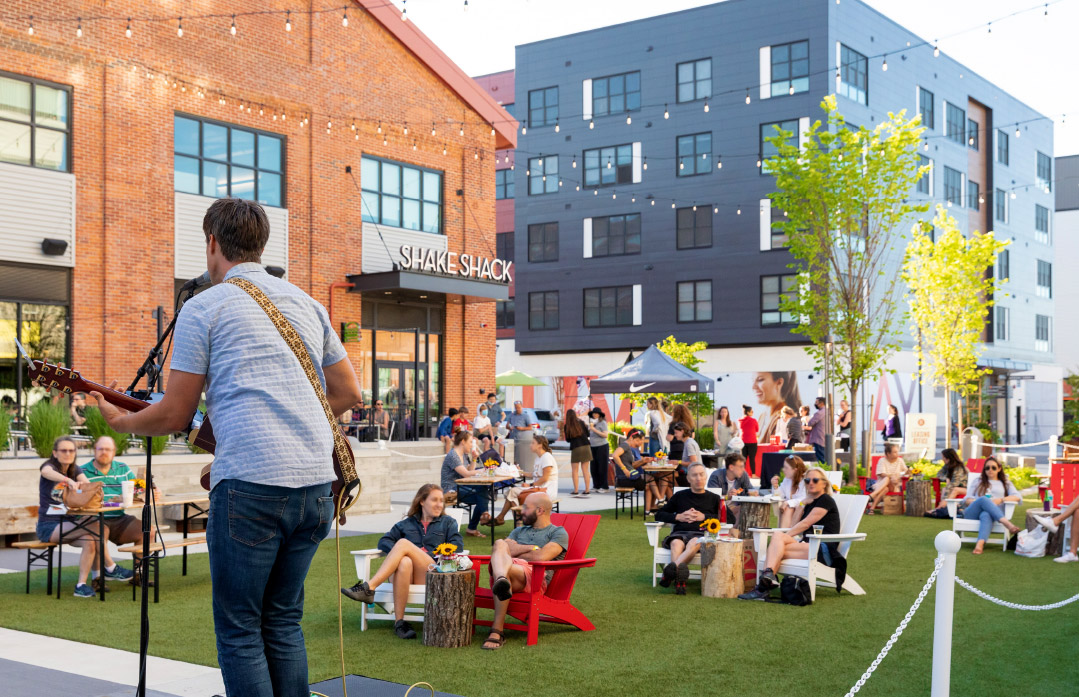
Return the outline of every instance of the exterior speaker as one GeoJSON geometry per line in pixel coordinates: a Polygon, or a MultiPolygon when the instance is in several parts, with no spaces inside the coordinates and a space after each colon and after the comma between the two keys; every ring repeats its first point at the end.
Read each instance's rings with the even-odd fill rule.
{"type": "Polygon", "coordinates": [[[64,240],[52,238],[44,238],[41,243],[41,248],[44,255],[51,256],[59,256],[64,254],[68,246],[68,242],[64,240]]]}
{"type": "Polygon", "coordinates": [[[266,265],[265,270],[271,275],[278,278],[283,278],[286,272],[283,267],[278,266],[266,265]]]}

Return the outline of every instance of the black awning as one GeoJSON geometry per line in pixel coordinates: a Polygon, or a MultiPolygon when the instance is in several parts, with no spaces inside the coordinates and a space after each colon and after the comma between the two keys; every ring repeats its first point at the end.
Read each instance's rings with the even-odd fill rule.
{"type": "Polygon", "coordinates": [[[377,292],[388,293],[396,292],[453,295],[467,296],[470,302],[509,300],[509,286],[505,284],[456,276],[401,270],[373,273],[348,275],[348,281],[354,285],[350,292],[367,293],[377,292]]]}

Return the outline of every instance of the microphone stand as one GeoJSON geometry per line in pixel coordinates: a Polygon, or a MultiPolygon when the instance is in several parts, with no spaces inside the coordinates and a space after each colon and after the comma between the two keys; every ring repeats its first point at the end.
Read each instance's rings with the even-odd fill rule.
{"type": "MultiPolygon", "coordinates": [[[[145,475],[144,502],[142,510],[142,555],[136,567],[140,575],[141,596],[139,656],[139,677],[135,697],[146,697],[146,673],[148,654],[149,632],[149,609],[148,602],[150,545],[152,541],[150,533],[152,516],[156,518],[152,469],[152,456],[153,436],[145,436],[145,475]]],[[[180,307],[194,295],[194,289],[188,289],[186,296],[178,300],[171,320],[138,370],[134,379],[126,391],[131,396],[149,401],[154,392],[155,386],[160,388],[162,366],[159,362],[162,358],[162,347],[174,329],[180,307]],[[147,377],[147,389],[136,391],[136,387],[144,376],[147,377]]]]}

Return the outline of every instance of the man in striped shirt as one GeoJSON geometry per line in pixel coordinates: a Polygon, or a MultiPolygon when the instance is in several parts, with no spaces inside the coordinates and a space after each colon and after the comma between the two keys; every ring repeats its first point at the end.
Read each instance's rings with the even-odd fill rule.
{"type": "MultiPolygon", "coordinates": [[[[80,468],[91,482],[102,482],[104,501],[119,500],[122,495],[122,482],[137,479],[135,474],[125,463],[114,461],[116,446],[115,442],[110,436],[101,436],[95,443],[95,458],[80,468]]],[[[109,540],[117,546],[141,541],[141,521],[134,516],[125,513],[124,509],[118,508],[105,514],[105,519],[109,532],[109,540]]],[[[107,580],[129,581],[134,577],[133,572],[114,563],[110,557],[107,544],[104,548],[106,567],[105,576],[107,580]]]]}

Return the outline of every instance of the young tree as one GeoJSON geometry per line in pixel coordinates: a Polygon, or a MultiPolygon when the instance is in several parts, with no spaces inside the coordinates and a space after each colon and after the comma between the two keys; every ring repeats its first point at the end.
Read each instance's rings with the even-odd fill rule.
{"type": "MultiPolygon", "coordinates": [[[[801,136],[782,131],[768,139],[777,152],[764,163],[767,172],[775,176],[778,190],[771,195],[773,209],[784,213],[773,226],[786,232],[794,262],[789,266],[798,273],[798,291],[781,297],[780,309],[795,321],[791,331],[804,336],[812,343],[806,350],[821,367],[831,338],[830,365],[834,383],[845,386],[851,401],[851,461],[858,462],[858,393],[865,380],[881,373],[888,357],[900,346],[896,325],[900,254],[896,251],[897,231],[911,215],[928,209],[907,200],[914,186],[929,167],[919,167],[916,151],[922,131],[919,116],[907,121],[904,111],[889,117],[873,129],[849,127],[836,105],[835,95],[828,95],[820,105],[826,113],[826,126],[818,120],[801,136]]],[[[857,468],[850,467],[850,476],[854,484],[857,468]]]]}
{"type": "Polygon", "coordinates": [[[931,372],[933,385],[946,389],[945,412],[946,447],[951,447],[951,390],[965,396],[977,390],[977,382],[990,370],[977,367],[978,358],[985,348],[982,339],[987,317],[999,287],[995,275],[987,272],[1008,242],[997,240],[992,231],[984,234],[976,231],[966,238],[959,230],[955,219],[948,214],[943,206],[938,205],[932,227],[936,228],[936,242],[928,233],[932,226],[925,222],[915,224],[903,264],[903,278],[908,287],[912,333],[919,339],[916,350],[920,381],[925,382],[927,367],[931,372]]]}

